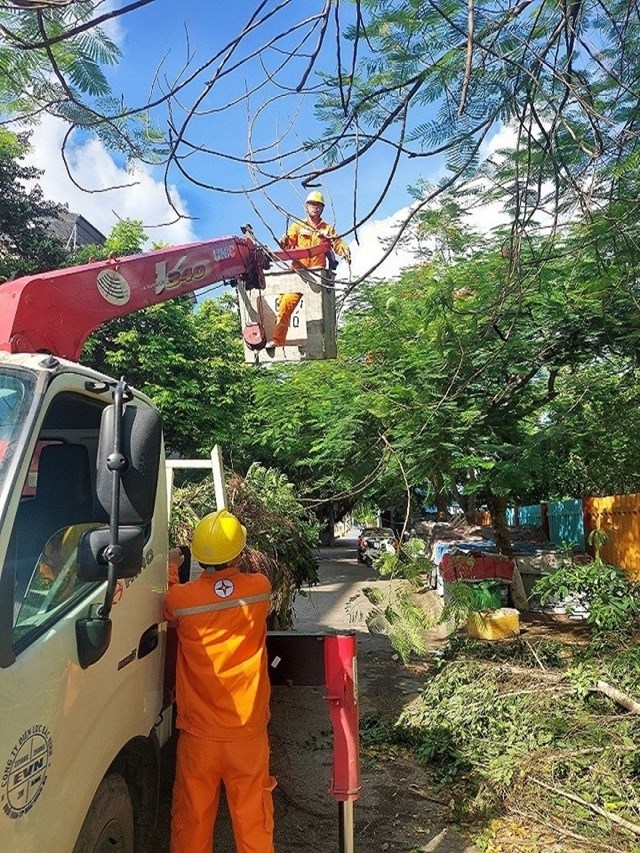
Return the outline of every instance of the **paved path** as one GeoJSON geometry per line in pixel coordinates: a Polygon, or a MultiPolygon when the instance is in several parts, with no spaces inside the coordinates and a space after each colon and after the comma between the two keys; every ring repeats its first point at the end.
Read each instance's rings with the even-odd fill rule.
{"type": "Polygon", "coordinates": [[[388,584],[371,567],[357,562],[356,555],[355,539],[338,539],[334,547],[319,549],[320,575],[320,583],[309,591],[306,596],[298,596],[295,605],[295,629],[299,631],[332,631],[355,630],[369,634],[362,621],[353,618],[350,613],[349,601],[359,595],[363,588],[371,585],[382,586],[388,584]]]}

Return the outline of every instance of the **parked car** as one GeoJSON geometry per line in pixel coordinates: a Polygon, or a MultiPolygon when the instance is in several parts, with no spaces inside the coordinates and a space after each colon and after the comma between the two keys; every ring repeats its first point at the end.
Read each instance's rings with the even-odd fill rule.
{"type": "Polygon", "coordinates": [[[371,562],[375,552],[387,550],[396,550],[398,542],[392,528],[365,527],[361,532],[357,541],[356,558],[358,563],[371,562]]]}

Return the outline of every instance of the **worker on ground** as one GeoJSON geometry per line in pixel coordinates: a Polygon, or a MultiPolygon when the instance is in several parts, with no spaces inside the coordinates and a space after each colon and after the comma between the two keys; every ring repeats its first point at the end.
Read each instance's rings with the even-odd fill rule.
{"type": "Polygon", "coordinates": [[[192,542],[192,556],[204,569],[198,579],[180,585],[176,567],[171,567],[164,616],[177,625],[178,651],[176,680],[179,735],[171,821],[171,853],[210,853],[220,793],[220,783],[224,783],[238,853],[273,853],[273,814],[272,791],[276,783],[269,773],[269,748],[267,732],[270,693],[266,647],[266,624],[272,588],[264,575],[240,573],[235,564],[246,543],[246,530],[234,515],[223,509],[205,516],[195,529],[192,542]]]}
{"type": "Polygon", "coordinates": [[[349,265],[351,260],[349,248],[339,237],[334,227],[323,220],[324,200],[322,193],[314,191],[307,196],[305,204],[306,212],[306,219],[300,222],[296,221],[289,228],[285,236],[281,239],[280,244],[283,249],[312,249],[318,247],[318,252],[307,258],[292,260],[292,268],[308,268],[325,267],[327,263],[327,257],[335,252],[343,258],[349,265]]]}

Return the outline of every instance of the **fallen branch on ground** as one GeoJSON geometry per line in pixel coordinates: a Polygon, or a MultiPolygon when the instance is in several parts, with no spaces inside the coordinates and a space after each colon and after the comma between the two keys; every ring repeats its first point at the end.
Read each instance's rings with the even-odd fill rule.
{"type": "Polygon", "coordinates": [[[598,681],[594,690],[603,694],[618,704],[635,714],[640,714],[640,703],[633,699],[629,695],[601,680],[598,681]]]}
{"type": "MultiPolygon", "coordinates": [[[[592,839],[559,825],[552,823],[545,817],[545,828],[559,834],[591,845],[594,843],[592,839]]],[[[540,823],[540,817],[534,814],[529,813],[517,808],[512,808],[510,812],[526,819],[531,823],[536,824],[540,823]]],[[[617,848],[609,847],[609,853],[625,853],[617,848]]]]}
{"type": "Polygon", "coordinates": [[[539,786],[558,795],[577,803],[583,807],[597,814],[606,818],[613,823],[640,837],[640,826],[614,814],[594,804],[589,803],[577,795],[559,788],[543,781],[531,775],[529,779],[539,786]]]}

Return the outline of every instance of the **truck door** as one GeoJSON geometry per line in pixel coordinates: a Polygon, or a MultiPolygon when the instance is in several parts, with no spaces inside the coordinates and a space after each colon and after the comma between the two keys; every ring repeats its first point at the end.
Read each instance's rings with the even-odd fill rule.
{"type": "MultiPolygon", "coordinates": [[[[166,554],[166,528],[158,534],[152,522],[147,533],[143,572],[128,582],[119,582],[112,615],[112,641],[103,658],[85,670],[79,665],[74,624],[104,599],[105,584],[81,581],[76,574],[78,541],[84,530],[106,525],[95,508],[95,460],[102,410],[110,401],[85,392],[86,377],[64,374],[52,380],[16,484],[21,498],[9,513],[0,539],[2,572],[13,579],[11,639],[15,660],[0,671],[0,851],[71,853],[92,797],[108,767],[125,744],[136,738],[149,737],[161,705],[162,668],[160,635],[166,554]],[[149,642],[155,627],[157,642],[149,642]],[[140,637],[148,637],[144,648],[140,637]]],[[[164,488],[159,488],[158,501],[166,501],[164,488]]]]}

